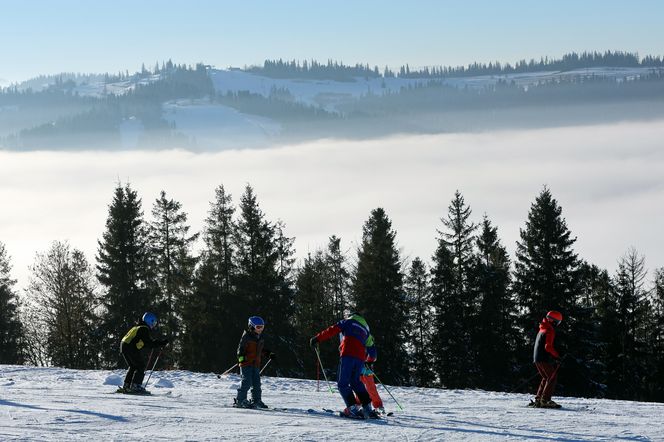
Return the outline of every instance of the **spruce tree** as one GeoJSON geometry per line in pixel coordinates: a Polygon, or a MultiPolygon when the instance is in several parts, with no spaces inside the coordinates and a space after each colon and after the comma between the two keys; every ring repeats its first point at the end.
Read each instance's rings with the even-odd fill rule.
{"type": "Polygon", "coordinates": [[[183,367],[204,371],[223,371],[236,360],[237,334],[230,332],[241,326],[244,312],[239,312],[242,302],[235,294],[234,280],[236,273],[236,252],[234,241],[236,227],[233,217],[235,210],[232,201],[232,197],[221,184],[215,190],[215,199],[211,202],[203,233],[205,246],[200,258],[200,262],[195,274],[193,291],[184,300],[182,308],[182,344],[181,363],[183,367]]]}
{"type": "Polygon", "coordinates": [[[327,288],[332,298],[332,307],[333,317],[339,319],[343,318],[346,311],[348,310],[350,302],[350,273],[347,266],[346,258],[341,249],[341,239],[334,235],[329,238],[327,250],[325,257],[326,266],[330,275],[327,288]]]}
{"type": "MultiPolygon", "coordinates": [[[[333,324],[338,320],[334,313],[334,300],[329,289],[331,274],[324,253],[320,250],[311,255],[307,256],[297,274],[295,296],[295,325],[301,337],[298,354],[305,378],[316,374],[317,358],[312,350],[308,346],[308,339],[329,325],[333,324]]],[[[326,362],[335,360],[337,351],[336,346],[320,346],[320,353],[325,367],[329,370],[336,366],[331,363],[326,365],[326,362]]],[[[329,373],[331,377],[334,373],[329,373]]]]}
{"type": "Polygon", "coordinates": [[[412,262],[405,281],[405,289],[408,306],[408,351],[409,355],[411,380],[414,385],[424,387],[432,385],[435,379],[432,371],[433,355],[431,345],[432,341],[433,319],[433,314],[429,276],[426,266],[420,258],[415,258],[412,262]]]}
{"type": "Polygon", "coordinates": [[[471,209],[467,206],[461,193],[457,190],[448,208],[447,217],[441,220],[445,229],[439,232],[438,248],[434,257],[432,284],[434,303],[438,309],[436,327],[438,335],[437,340],[442,347],[436,349],[439,354],[441,366],[440,374],[444,385],[456,388],[473,386],[478,376],[476,347],[473,342],[473,330],[478,309],[478,298],[473,271],[475,263],[474,245],[476,225],[470,221],[471,209]]]}
{"type": "Polygon", "coordinates": [[[19,317],[18,309],[19,305],[18,297],[13,288],[16,282],[10,276],[11,268],[10,260],[4,244],[0,241],[0,361],[4,364],[19,364],[23,362],[24,356],[22,349],[23,333],[23,327],[19,317]]]}
{"type": "Polygon", "coordinates": [[[465,356],[463,342],[459,337],[464,335],[464,325],[461,321],[463,306],[461,300],[456,294],[456,288],[453,256],[449,246],[443,238],[439,238],[437,247],[432,258],[431,279],[432,301],[434,309],[434,327],[432,343],[434,366],[437,381],[440,386],[451,388],[459,388],[463,386],[466,374],[461,371],[463,364],[462,360],[465,356]]]}
{"type": "Polygon", "coordinates": [[[611,390],[620,397],[634,400],[645,399],[645,379],[648,375],[646,362],[649,358],[649,350],[647,346],[649,332],[648,321],[650,306],[645,285],[646,271],[643,257],[634,249],[630,249],[619,261],[618,269],[614,278],[614,285],[616,293],[617,324],[613,331],[617,339],[617,347],[618,353],[613,354],[612,369],[611,390]]]}
{"type": "Polygon", "coordinates": [[[285,236],[278,234],[279,227],[267,220],[258,203],[257,198],[252,187],[247,185],[240,202],[235,241],[237,255],[236,294],[241,303],[238,307],[238,314],[230,319],[238,331],[244,329],[248,317],[254,315],[262,316],[266,322],[266,346],[280,355],[279,364],[274,368],[277,372],[286,373],[295,368],[296,355],[291,340],[294,335],[292,324],[293,311],[289,272],[287,267],[279,267],[293,253],[285,236]]]}
{"type": "Polygon", "coordinates": [[[516,317],[516,307],[510,287],[510,260],[506,250],[499,241],[497,230],[485,215],[481,227],[481,231],[477,239],[477,260],[475,272],[475,279],[480,300],[479,312],[476,323],[474,341],[477,346],[478,364],[481,375],[480,387],[488,389],[500,390],[509,386],[512,378],[512,370],[515,364],[515,355],[518,339],[515,321],[516,317]]]}
{"type": "Polygon", "coordinates": [[[652,333],[650,343],[653,355],[652,368],[649,376],[650,394],[650,399],[661,402],[664,401],[664,385],[661,381],[664,377],[664,267],[655,270],[653,297],[652,321],[651,326],[652,333]]]}
{"type": "Polygon", "coordinates": [[[99,367],[99,342],[94,333],[94,326],[98,320],[96,313],[99,301],[95,291],[93,271],[82,252],[71,248],[68,243],[55,241],[45,254],[37,254],[27,290],[29,303],[27,307],[33,315],[33,326],[40,329],[35,336],[26,336],[33,342],[39,341],[50,365],[78,369],[99,367]]]}
{"type": "Polygon", "coordinates": [[[97,278],[104,289],[102,300],[104,309],[100,330],[103,359],[108,367],[118,367],[126,365],[118,351],[119,342],[128,329],[133,326],[145,311],[156,307],[148,289],[149,270],[147,248],[147,236],[140,200],[137,194],[128,184],[123,186],[119,183],[115,190],[113,200],[110,205],[105,232],[98,243],[97,264],[97,278]]]}
{"type": "Polygon", "coordinates": [[[405,335],[407,323],[405,298],[403,290],[403,278],[400,259],[395,240],[396,233],[392,228],[391,222],[382,208],[372,210],[370,218],[365,222],[363,229],[362,242],[358,252],[357,268],[354,275],[352,289],[356,309],[364,314],[376,343],[378,354],[377,369],[381,374],[381,379],[386,382],[402,383],[408,380],[407,361],[407,354],[405,350],[405,335]]]}
{"type": "MultiPolygon", "coordinates": [[[[580,267],[581,263],[572,247],[575,241],[562,215],[562,209],[552,195],[549,189],[545,187],[531,206],[525,228],[520,230],[520,240],[517,245],[513,287],[516,297],[523,311],[520,323],[523,334],[523,347],[519,353],[523,368],[530,372],[532,365],[532,348],[540,320],[551,310],[561,311],[564,317],[563,323],[557,330],[555,346],[563,356],[566,352],[575,361],[580,361],[591,350],[584,339],[585,331],[584,326],[590,319],[588,313],[578,306],[581,294],[580,277],[580,267]]],[[[571,370],[568,365],[559,374],[559,382],[557,390],[561,393],[573,393],[574,389],[565,390],[566,383],[584,381],[581,376],[567,377],[571,370]]]]}
{"type": "Polygon", "coordinates": [[[566,318],[573,312],[578,291],[579,270],[580,262],[572,247],[576,240],[572,236],[562,215],[562,209],[552,195],[549,189],[545,187],[531,207],[525,229],[520,229],[520,239],[517,243],[514,283],[515,293],[520,304],[525,310],[522,326],[525,333],[529,335],[535,333],[539,322],[548,310],[560,310],[566,318]]]}
{"type": "Polygon", "coordinates": [[[578,363],[574,358],[569,358],[563,373],[570,380],[574,375],[579,379],[593,379],[592,383],[584,385],[587,388],[578,388],[578,393],[587,396],[603,397],[607,394],[606,386],[611,384],[611,376],[609,375],[607,363],[612,357],[612,343],[615,339],[615,331],[617,323],[617,314],[615,306],[615,291],[608,271],[583,261],[580,268],[580,293],[579,300],[582,311],[590,313],[587,321],[580,323],[578,329],[583,330],[582,334],[578,334],[575,338],[587,342],[588,351],[584,354],[585,364],[578,363]]]}
{"type": "Polygon", "coordinates": [[[191,292],[195,259],[192,255],[191,249],[198,235],[189,235],[190,228],[187,224],[187,214],[183,211],[179,202],[166,198],[166,193],[161,191],[160,196],[154,203],[152,210],[152,220],[149,226],[149,254],[151,267],[150,278],[153,284],[152,290],[155,296],[156,312],[160,320],[160,332],[166,336],[170,342],[171,352],[167,355],[162,356],[164,365],[170,367],[181,350],[180,336],[181,332],[181,315],[184,299],[191,292]]]}

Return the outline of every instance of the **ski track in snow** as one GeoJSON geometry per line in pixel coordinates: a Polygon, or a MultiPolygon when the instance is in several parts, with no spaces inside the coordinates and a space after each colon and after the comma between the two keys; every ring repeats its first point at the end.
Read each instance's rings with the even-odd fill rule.
{"type": "Polygon", "coordinates": [[[122,381],[125,371],[99,371],[0,365],[0,441],[31,440],[47,441],[80,440],[128,441],[139,440],[236,440],[307,441],[357,439],[412,441],[469,440],[602,441],[635,441],[664,440],[664,425],[661,420],[664,404],[575,398],[559,398],[564,408],[559,410],[530,409],[525,406],[531,396],[472,390],[450,390],[398,387],[390,388],[405,410],[399,411],[387,393],[379,387],[385,406],[395,414],[384,421],[361,421],[344,419],[325,413],[308,414],[307,409],[343,408],[339,394],[331,394],[322,381],[320,393],[316,391],[316,381],[281,378],[263,377],[263,398],[268,405],[287,409],[267,411],[237,409],[230,407],[240,381],[238,375],[228,375],[219,380],[215,374],[180,371],[155,372],[148,387],[156,396],[132,396],[112,393],[122,381]]]}

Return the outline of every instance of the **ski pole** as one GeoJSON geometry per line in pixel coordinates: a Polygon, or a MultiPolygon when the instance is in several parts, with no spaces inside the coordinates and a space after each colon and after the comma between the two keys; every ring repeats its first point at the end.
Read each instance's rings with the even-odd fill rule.
{"type": "Polygon", "coordinates": [[[149,357],[148,357],[145,369],[145,371],[147,371],[151,361],[152,361],[153,351],[154,353],[154,348],[152,348],[150,352],[149,357]]]}
{"type": "Polygon", "coordinates": [[[159,352],[156,358],[149,375],[147,380],[143,388],[145,389],[147,386],[149,382],[151,376],[162,353],[163,349],[163,347],[159,352]]]}
{"type": "Polygon", "coordinates": [[[263,372],[270,363],[272,359],[270,358],[263,367],[260,371],[259,374],[262,374],[263,372]]]}
{"type": "Polygon", "coordinates": [[[220,374],[217,374],[217,377],[220,378],[225,375],[232,371],[233,370],[238,366],[238,363],[235,363],[235,364],[224,372],[220,374]]]}
{"type": "Polygon", "coordinates": [[[392,394],[385,384],[381,382],[381,381],[372,369],[372,373],[376,379],[384,388],[392,398],[395,402],[401,411],[403,411],[403,409],[396,399],[392,394]]]}
{"type": "Polygon", "coordinates": [[[334,393],[331,387],[322,363],[317,345],[313,347],[315,351],[322,371],[328,387],[330,393],[334,394],[334,393]]]}
{"type": "Polygon", "coordinates": [[[515,388],[510,391],[509,394],[513,393],[519,390],[524,386],[529,383],[536,377],[539,375],[539,372],[536,372],[536,373],[525,381],[520,384],[515,388]]]}

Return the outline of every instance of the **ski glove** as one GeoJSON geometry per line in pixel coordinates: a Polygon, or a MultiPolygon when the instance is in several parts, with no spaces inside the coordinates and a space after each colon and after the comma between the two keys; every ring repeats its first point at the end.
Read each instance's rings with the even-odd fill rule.
{"type": "Polygon", "coordinates": [[[159,345],[163,347],[164,346],[166,346],[169,342],[169,340],[167,339],[163,339],[159,341],[159,345]]]}
{"type": "Polygon", "coordinates": [[[315,336],[311,338],[309,342],[309,345],[313,348],[318,344],[318,340],[315,336]]]}
{"type": "Polygon", "coordinates": [[[268,358],[271,359],[276,359],[276,354],[272,352],[273,353],[269,353],[268,358]]]}

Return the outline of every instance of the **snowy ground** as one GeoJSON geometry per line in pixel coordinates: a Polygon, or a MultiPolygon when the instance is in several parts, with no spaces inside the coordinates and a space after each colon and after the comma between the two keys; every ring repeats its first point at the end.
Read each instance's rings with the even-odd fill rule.
{"type": "Polygon", "coordinates": [[[324,414],[309,414],[306,409],[326,407],[340,409],[340,398],[323,388],[317,393],[315,381],[263,377],[264,400],[268,405],[286,407],[287,411],[240,410],[229,407],[240,379],[234,374],[219,381],[215,375],[180,371],[157,372],[150,382],[154,397],[129,396],[111,393],[121,381],[122,371],[87,371],[0,365],[0,440],[30,440],[51,441],[74,440],[126,441],[147,440],[267,440],[275,441],[362,440],[436,441],[445,440],[511,440],[628,441],[664,440],[663,404],[564,398],[559,401],[565,406],[560,410],[530,409],[524,406],[530,397],[523,395],[487,392],[407,388],[392,388],[405,411],[398,411],[389,396],[381,391],[388,409],[393,410],[395,415],[383,421],[355,421],[324,414]]]}

